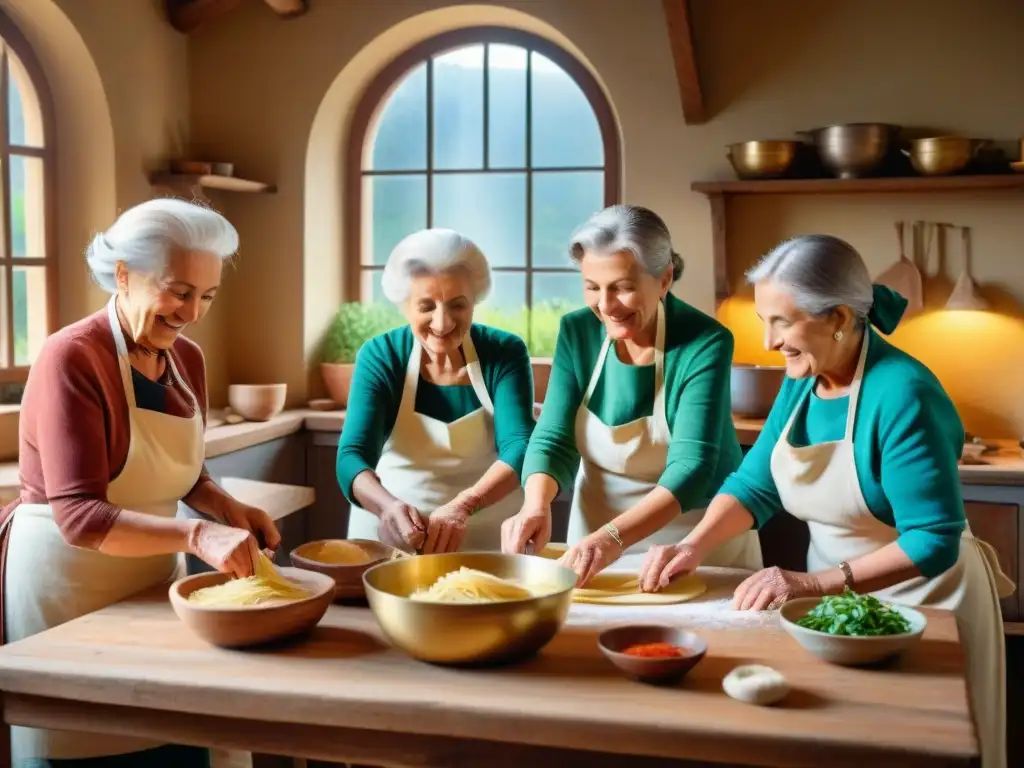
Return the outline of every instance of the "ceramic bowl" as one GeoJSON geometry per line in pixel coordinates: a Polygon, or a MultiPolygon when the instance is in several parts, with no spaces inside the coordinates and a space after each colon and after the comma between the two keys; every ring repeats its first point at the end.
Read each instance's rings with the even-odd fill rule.
{"type": "Polygon", "coordinates": [[[287,390],[287,384],[233,384],[229,386],[228,399],[231,409],[246,420],[251,421],[268,421],[284,409],[287,390]]]}
{"type": "Polygon", "coordinates": [[[188,595],[199,589],[224,583],[231,578],[229,574],[217,572],[205,572],[184,577],[174,582],[169,589],[169,596],[174,612],[187,627],[200,637],[213,645],[230,648],[259,645],[296,636],[313,629],[325,614],[332,601],[335,582],[329,576],[299,569],[283,567],[278,569],[283,577],[307,589],[312,594],[308,598],[283,603],[260,606],[216,607],[199,605],[189,602],[188,595]]]}
{"type": "Polygon", "coordinates": [[[356,545],[370,557],[366,562],[355,564],[334,564],[315,560],[311,556],[321,544],[340,540],[322,539],[305,543],[291,551],[290,560],[293,567],[329,576],[334,580],[335,586],[334,599],[350,599],[365,597],[365,588],[362,577],[367,570],[378,563],[390,559],[394,551],[392,547],[373,540],[358,539],[342,540],[356,545]]]}
{"type": "Polygon", "coordinates": [[[697,634],[666,625],[647,624],[643,625],[624,625],[605,630],[598,637],[598,647],[612,663],[629,677],[642,682],[657,684],[671,684],[679,681],[703,659],[707,650],[707,643],[697,634]],[[661,642],[670,643],[685,650],[686,654],[678,657],[662,658],[649,658],[634,656],[624,653],[627,648],[635,644],[661,642]]]}
{"type": "Polygon", "coordinates": [[[896,635],[862,637],[834,635],[804,628],[795,623],[821,602],[819,598],[800,598],[786,602],[779,612],[781,625],[804,649],[823,660],[837,665],[854,666],[878,663],[903,652],[916,643],[921,637],[927,624],[925,616],[914,609],[896,604],[892,604],[909,622],[912,631],[896,635]]]}

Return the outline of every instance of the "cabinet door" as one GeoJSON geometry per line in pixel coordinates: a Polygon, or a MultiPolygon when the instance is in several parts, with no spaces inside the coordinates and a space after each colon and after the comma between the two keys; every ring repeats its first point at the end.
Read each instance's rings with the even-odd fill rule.
{"type": "Polygon", "coordinates": [[[1020,578],[1020,554],[1019,521],[1021,509],[1017,504],[968,501],[965,505],[968,522],[975,537],[983,540],[994,548],[997,554],[1002,571],[1017,584],[1017,592],[1001,600],[1004,621],[1018,621],[1021,615],[1020,578]]]}

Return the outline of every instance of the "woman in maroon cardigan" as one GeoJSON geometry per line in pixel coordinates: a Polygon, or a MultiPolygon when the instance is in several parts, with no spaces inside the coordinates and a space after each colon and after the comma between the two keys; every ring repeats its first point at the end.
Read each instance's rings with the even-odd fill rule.
{"type": "MultiPolygon", "coordinates": [[[[30,372],[22,404],[19,452],[21,497],[3,510],[3,592],[4,642],[15,641],[116,602],[173,577],[180,552],[191,553],[217,569],[239,576],[250,576],[259,546],[255,533],[261,533],[267,547],[276,548],[281,538],[267,513],[234,500],[214,483],[203,468],[206,403],[204,359],[199,347],[180,333],[205,314],[220,285],[223,262],[236,252],[239,238],[233,226],[217,212],[176,199],[155,199],[128,210],[89,246],[87,258],[94,279],[113,296],[103,310],[58,331],[47,340],[30,372]],[[223,523],[176,518],[178,500],[223,523]]],[[[12,727],[13,766],[133,766],[189,768],[209,765],[206,750],[116,736],[12,727]]]]}

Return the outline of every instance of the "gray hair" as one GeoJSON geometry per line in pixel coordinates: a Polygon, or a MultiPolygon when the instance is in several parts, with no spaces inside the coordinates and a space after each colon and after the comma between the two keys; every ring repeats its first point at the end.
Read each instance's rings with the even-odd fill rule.
{"type": "Polygon", "coordinates": [[[394,247],[383,270],[382,281],[383,293],[388,300],[399,305],[408,298],[410,291],[410,279],[422,275],[433,275],[460,269],[466,270],[471,278],[475,301],[483,301],[491,290],[491,271],[486,257],[472,240],[451,229],[432,228],[418,231],[404,238],[394,247]]]}
{"type": "Polygon", "coordinates": [[[824,316],[841,306],[849,306],[862,326],[874,303],[872,280],[863,259],[855,249],[842,239],[828,235],[815,234],[799,236],[779,244],[746,273],[748,283],[755,284],[771,279],[789,287],[799,309],[813,316],[824,316]]]}
{"type": "Polygon", "coordinates": [[[611,206],[594,214],[572,234],[569,250],[570,259],[578,265],[587,250],[608,255],[624,251],[631,253],[649,274],[659,277],[671,266],[673,281],[678,280],[683,273],[683,261],[680,255],[673,250],[669,231],[663,220],[654,212],[644,207],[620,204],[611,206]]]}
{"type": "Polygon", "coordinates": [[[175,198],[157,198],[142,203],[124,211],[104,233],[97,234],[86,250],[86,259],[93,279],[108,293],[117,292],[116,263],[121,260],[129,269],[155,275],[164,269],[171,251],[175,249],[211,253],[226,261],[238,251],[239,239],[236,229],[224,216],[209,208],[175,198]]]}

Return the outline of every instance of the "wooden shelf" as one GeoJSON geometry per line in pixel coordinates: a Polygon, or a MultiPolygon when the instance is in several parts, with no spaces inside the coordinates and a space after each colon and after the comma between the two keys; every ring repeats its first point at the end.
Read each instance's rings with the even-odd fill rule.
{"type": "Polygon", "coordinates": [[[708,195],[773,194],[900,193],[987,190],[1024,190],[1024,173],[1009,174],[929,177],[898,177],[843,179],[834,178],[810,179],[752,180],[710,182],[696,182],[691,185],[692,190],[708,195]]]}
{"type": "Polygon", "coordinates": [[[156,186],[163,186],[171,188],[189,188],[196,192],[201,192],[205,190],[216,190],[247,193],[276,193],[276,187],[270,184],[233,177],[210,174],[181,174],[166,172],[158,172],[150,175],[150,183],[156,186]]]}
{"type": "Polygon", "coordinates": [[[691,185],[691,189],[708,197],[711,209],[713,233],[713,247],[716,299],[721,302],[730,295],[727,265],[727,198],[739,195],[770,195],[892,193],[921,193],[987,191],[1024,191],[1024,173],[929,177],[888,177],[849,179],[825,178],[817,179],[743,180],[696,182],[691,185]]]}

